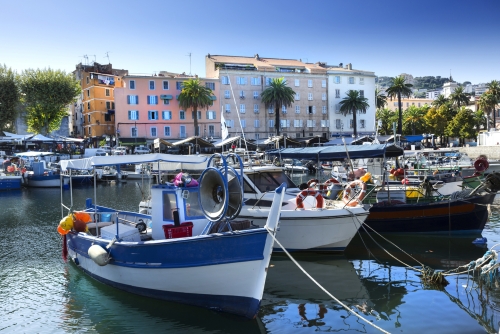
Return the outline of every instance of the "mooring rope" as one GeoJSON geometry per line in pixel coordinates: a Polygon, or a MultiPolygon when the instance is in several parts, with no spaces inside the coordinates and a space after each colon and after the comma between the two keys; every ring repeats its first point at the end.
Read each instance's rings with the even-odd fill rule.
{"type": "Polygon", "coordinates": [[[363,321],[384,333],[391,333],[379,327],[361,316],[348,307],[348,306],[344,304],[320,284],[300,265],[282,245],[276,238],[273,233],[275,232],[270,230],[266,225],[266,229],[273,239],[280,247],[296,266],[314,283],[330,297],[343,307],[349,312],[356,316],[363,321]]]}

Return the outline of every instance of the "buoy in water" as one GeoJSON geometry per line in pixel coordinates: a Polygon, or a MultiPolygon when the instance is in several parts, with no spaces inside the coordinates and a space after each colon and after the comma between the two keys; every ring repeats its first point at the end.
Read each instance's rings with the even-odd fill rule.
{"type": "Polygon", "coordinates": [[[487,243],[487,238],[481,237],[483,238],[477,238],[473,241],[471,242],[474,244],[478,244],[482,245],[487,243]]]}
{"type": "Polygon", "coordinates": [[[88,250],[88,254],[91,259],[97,264],[100,266],[104,266],[108,264],[109,262],[110,257],[106,250],[101,247],[102,246],[96,245],[92,245],[88,250]]]}

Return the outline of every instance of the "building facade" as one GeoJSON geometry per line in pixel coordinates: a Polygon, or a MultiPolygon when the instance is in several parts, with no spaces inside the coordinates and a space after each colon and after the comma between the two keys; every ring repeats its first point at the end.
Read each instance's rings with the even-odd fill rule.
{"type": "Polygon", "coordinates": [[[353,114],[342,115],[340,111],[340,102],[346,97],[349,90],[358,90],[361,96],[365,97],[369,106],[366,112],[357,111],[357,122],[356,126],[358,135],[369,135],[375,133],[375,114],[376,110],[375,91],[375,76],[374,72],[352,69],[352,64],[348,64],[344,67],[341,63],[339,66],[330,66],[327,71],[328,75],[328,97],[329,123],[331,136],[337,136],[352,135],[354,130],[353,114]]]}
{"type": "MultiPolygon", "coordinates": [[[[401,99],[402,109],[403,111],[410,107],[410,106],[421,107],[427,106],[431,107],[434,100],[434,99],[412,98],[403,98],[401,99]]],[[[392,111],[397,111],[399,110],[398,105],[398,100],[396,99],[387,99],[387,104],[385,108],[389,109],[392,111]]]]}
{"type": "Polygon", "coordinates": [[[261,57],[257,54],[253,57],[217,55],[208,54],[205,58],[206,66],[206,76],[220,80],[220,91],[217,97],[220,101],[221,109],[231,136],[238,136],[244,131],[247,138],[256,140],[267,138],[276,134],[275,123],[275,106],[266,107],[261,98],[262,93],[274,78],[284,78],[288,86],[294,90],[295,97],[291,107],[281,106],[280,111],[280,134],[295,138],[300,138],[318,136],[329,137],[328,106],[327,69],[326,63],[305,63],[300,60],[288,59],[267,58],[261,57]]]}
{"type": "MultiPolygon", "coordinates": [[[[160,138],[171,141],[187,138],[195,135],[194,122],[195,113],[191,110],[184,110],[180,108],[178,98],[184,81],[195,77],[162,71],[158,76],[151,76],[129,75],[123,77],[124,87],[115,90],[116,120],[115,124],[117,137],[122,145],[136,145],[152,143],[155,138],[160,138]]],[[[219,92],[219,83],[217,79],[198,78],[204,85],[212,90],[215,97],[212,106],[206,110],[201,110],[197,113],[200,136],[209,140],[220,137],[220,131],[221,127],[218,96],[219,92]]]]}
{"type": "Polygon", "coordinates": [[[123,70],[113,69],[111,64],[103,65],[96,63],[92,65],[82,65],[81,63],[76,66],[74,73],[76,79],[80,81],[82,89],[82,93],[75,104],[71,106],[71,115],[70,127],[72,136],[88,138],[90,143],[97,147],[101,139],[111,138],[115,133],[115,89],[122,87],[122,76],[128,74],[128,70],[123,70]]]}

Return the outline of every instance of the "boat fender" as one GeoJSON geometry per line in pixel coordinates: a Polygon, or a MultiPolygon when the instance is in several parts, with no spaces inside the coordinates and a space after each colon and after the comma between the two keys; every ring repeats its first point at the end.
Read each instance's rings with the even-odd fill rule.
{"type": "Polygon", "coordinates": [[[140,234],[141,233],[145,233],[147,228],[146,223],[141,219],[139,219],[137,225],[136,223],[136,227],[140,234]]]}
{"type": "Polygon", "coordinates": [[[104,266],[108,264],[109,262],[110,257],[107,251],[100,246],[98,245],[92,245],[88,250],[88,254],[91,259],[98,265],[100,266],[104,266]]]}
{"type": "Polygon", "coordinates": [[[401,183],[404,185],[408,185],[410,182],[408,178],[404,178],[406,179],[402,179],[401,183]]]}
{"type": "Polygon", "coordinates": [[[77,265],[79,265],[79,260],[76,256],[75,258],[72,258],[73,262],[77,265]]]}

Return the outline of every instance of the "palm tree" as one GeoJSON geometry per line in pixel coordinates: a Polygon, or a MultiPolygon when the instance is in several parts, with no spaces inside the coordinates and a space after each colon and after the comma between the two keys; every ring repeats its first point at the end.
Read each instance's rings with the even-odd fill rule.
{"type": "Polygon", "coordinates": [[[212,90],[206,87],[201,83],[199,79],[190,79],[183,82],[182,86],[182,90],[178,98],[179,104],[180,107],[186,109],[191,108],[192,110],[194,120],[195,136],[199,136],[198,119],[198,108],[206,108],[210,107],[213,103],[212,98],[213,94],[212,90]]]}
{"type": "Polygon", "coordinates": [[[441,106],[449,103],[450,102],[444,95],[440,94],[431,104],[433,106],[436,108],[442,107],[441,106]]]}
{"type": "Polygon", "coordinates": [[[486,124],[486,130],[490,129],[489,128],[489,123],[488,116],[491,112],[494,114],[497,101],[496,97],[488,91],[482,95],[481,96],[479,100],[479,106],[483,111],[487,117],[485,118],[487,119],[486,124]]]}
{"type": "Polygon", "coordinates": [[[353,133],[356,138],[357,134],[357,120],[356,115],[358,111],[362,111],[366,114],[366,110],[369,108],[369,104],[367,103],[368,99],[361,96],[357,90],[350,90],[345,94],[347,95],[340,103],[340,111],[345,117],[349,113],[353,113],[353,133]]]}
{"type": "Polygon", "coordinates": [[[380,91],[379,88],[376,88],[375,92],[376,102],[376,106],[377,110],[380,109],[384,109],[387,104],[387,96],[383,94],[384,93],[380,91]]]}
{"type": "Polygon", "coordinates": [[[275,78],[270,81],[270,86],[261,93],[262,102],[264,103],[266,107],[275,106],[275,127],[278,137],[280,134],[280,106],[291,107],[292,104],[295,98],[295,92],[292,88],[288,87],[286,82],[283,77],[281,78],[275,78]]]}
{"type": "Polygon", "coordinates": [[[496,101],[493,113],[493,118],[494,126],[496,129],[496,111],[495,113],[496,106],[500,101],[500,82],[496,80],[492,80],[491,82],[486,85],[489,89],[488,90],[496,99],[496,101]]]}
{"type": "Polygon", "coordinates": [[[457,113],[459,109],[460,111],[460,107],[468,105],[470,101],[470,94],[466,93],[465,92],[463,87],[462,86],[458,86],[449,97],[449,99],[452,104],[457,106],[457,113]]]}
{"type": "Polygon", "coordinates": [[[398,134],[402,134],[402,108],[401,97],[410,97],[412,93],[411,87],[414,85],[408,84],[403,76],[399,76],[392,79],[393,81],[392,85],[385,91],[390,99],[397,98],[398,100],[398,108],[399,112],[398,117],[398,134]]]}
{"type": "Polygon", "coordinates": [[[404,122],[407,123],[411,124],[412,130],[412,134],[415,135],[415,133],[416,125],[424,122],[424,117],[426,113],[427,109],[423,107],[417,108],[419,107],[411,106],[405,111],[404,116],[404,122]]]}

